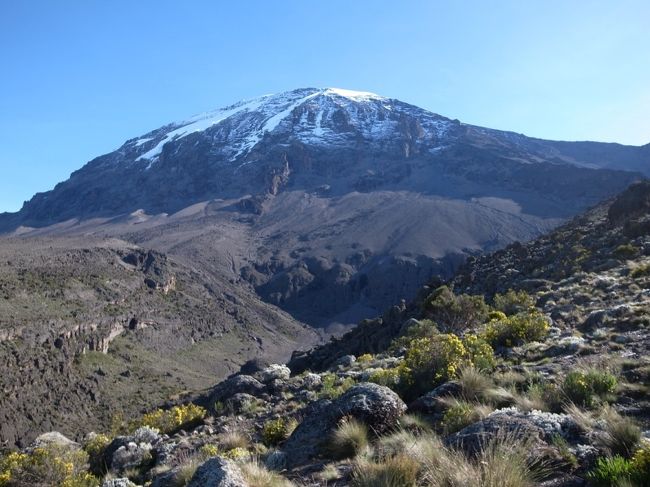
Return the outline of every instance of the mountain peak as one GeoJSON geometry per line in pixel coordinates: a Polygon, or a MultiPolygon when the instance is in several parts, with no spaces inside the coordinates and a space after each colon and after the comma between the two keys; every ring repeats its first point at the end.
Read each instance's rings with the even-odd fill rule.
{"type": "Polygon", "coordinates": [[[246,100],[215,110],[197,115],[187,120],[168,125],[127,143],[130,148],[138,151],[135,161],[148,161],[147,170],[161,157],[165,145],[194,133],[209,131],[215,140],[222,142],[228,159],[232,162],[247,154],[267,135],[284,128],[287,135],[306,143],[315,144],[342,145],[361,139],[370,140],[384,137],[398,125],[401,115],[405,114],[436,122],[432,124],[424,123],[425,133],[438,137],[447,128],[440,125],[443,117],[373,93],[336,88],[301,88],[246,100]]]}

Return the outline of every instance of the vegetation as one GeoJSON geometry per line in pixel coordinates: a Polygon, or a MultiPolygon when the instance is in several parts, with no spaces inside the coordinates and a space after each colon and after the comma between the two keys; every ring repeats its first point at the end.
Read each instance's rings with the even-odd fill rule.
{"type": "Polygon", "coordinates": [[[263,425],[262,436],[262,440],[266,446],[274,446],[286,440],[293,431],[297,425],[296,419],[287,420],[283,418],[278,418],[267,422],[263,425]]]}
{"type": "Polygon", "coordinates": [[[447,286],[441,286],[425,299],[423,306],[426,317],[432,320],[440,326],[442,331],[456,333],[460,333],[468,329],[474,328],[482,323],[488,314],[489,308],[485,302],[483,296],[473,296],[465,294],[457,295],[447,286]]]}
{"type": "Polygon", "coordinates": [[[524,312],[520,312],[514,315],[508,316],[500,312],[494,313],[491,320],[486,326],[482,337],[493,346],[511,347],[529,342],[542,340],[548,334],[549,324],[545,316],[536,310],[532,310],[524,312]]]}
{"type": "Polygon", "coordinates": [[[565,377],[562,386],[562,391],[567,399],[577,404],[589,407],[593,405],[596,399],[605,399],[607,396],[615,391],[617,384],[617,377],[607,371],[602,371],[594,369],[590,369],[585,371],[573,371],[568,373],[565,377]]]}
{"type": "Polygon", "coordinates": [[[351,458],[355,456],[368,446],[369,442],[367,426],[352,418],[344,418],[328,440],[326,450],[331,457],[336,459],[351,458]]]}
{"type": "Polygon", "coordinates": [[[508,316],[527,311],[534,307],[535,301],[528,293],[522,290],[516,291],[510,289],[506,294],[496,294],[493,299],[493,305],[494,309],[503,313],[508,316]]]}
{"type": "Polygon", "coordinates": [[[0,459],[0,486],[54,485],[64,487],[98,487],[99,479],[86,471],[88,456],[86,452],[75,448],[53,445],[35,448],[31,453],[12,452],[0,459]]]}
{"type": "Polygon", "coordinates": [[[147,426],[158,430],[163,433],[169,434],[188,427],[193,426],[201,422],[206,415],[206,410],[199,406],[192,404],[176,406],[168,410],[158,409],[143,416],[140,422],[137,426],[147,426]]]}

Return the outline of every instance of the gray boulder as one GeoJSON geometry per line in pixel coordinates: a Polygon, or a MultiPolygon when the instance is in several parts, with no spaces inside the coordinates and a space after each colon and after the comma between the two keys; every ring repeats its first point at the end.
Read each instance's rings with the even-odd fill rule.
{"type": "Polygon", "coordinates": [[[334,401],[322,400],[310,405],[305,413],[305,418],[282,447],[287,455],[287,466],[291,467],[302,464],[320,452],[323,443],[337,426],[342,417],[353,417],[367,424],[370,430],[380,434],[394,428],[407,408],[401,399],[393,391],[386,387],[370,383],[362,383],[353,387],[334,401]]]}
{"type": "Polygon", "coordinates": [[[446,398],[459,395],[462,391],[462,387],[459,383],[452,381],[444,383],[409,404],[409,411],[425,414],[434,414],[439,413],[445,410],[447,406],[444,402],[444,398],[446,398]]]}
{"type": "Polygon", "coordinates": [[[291,371],[286,365],[272,364],[266,368],[259,373],[260,381],[266,384],[278,379],[281,380],[289,380],[291,373],[291,371]]]}
{"type": "Polygon", "coordinates": [[[134,485],[129,479],[125,478],[121,478],[117,479],[114,479],[106,480],[102,483],[102,487],[135,487],[135,483],[134,485]]]}
{"type": "Polygon", "coordinates": [[[238,393],[245,393],[254,396],[260,396],[265,390],[265,385],[253,377],[246,375],[236,375],[218,384],[213,390],[210,396],[210,403],[213,404],[217,401],[222,401],[238,393]]]}
{"type": "Polygon", "coordinates": [[[45,433],[37,437],[34,441],[32,445],[33,448],[41,448],[50,446],[54,446],[75,449],[81,448],[79,444],[69,439],[61,433],[55,431],[53,432],[45,433]]]}
{"type": "Polygon", "coordinates": [[[543,439],[544,431],[530,421],[521,417],[504,414],[495,414],[489,416],[482,420],[468,426],[456,433],[447,437],[445,441],[446,446],[460,449],[468,455],[475,455],[479,453],[489,441],[501,437],[507,437],[509,441],[519,439],[532,441],[540,446],[545,444],[543,439]]]}
{"type": "Polygon", "coordinates": [[[120,447],[113,453],[110,467],[111,471],[121,473],[132,468],[136,468],[149,463],[152,461],[151,446],[150,444],[138,444],[131,442],[120,447]]]}
{"type": "Polygon", "coordinates": [[[245,480],[240,469],[234,462],[218,457],[214,457],[205,462],[199,467],[190,481],[187,487],[248,487],[249,485],[245,480]]]}

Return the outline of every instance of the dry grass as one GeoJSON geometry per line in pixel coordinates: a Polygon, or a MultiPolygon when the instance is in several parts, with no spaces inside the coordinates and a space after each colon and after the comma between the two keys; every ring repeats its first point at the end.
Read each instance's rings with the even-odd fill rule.
{"type": "Polygon", "coordinates": [[[641,441],[641,431],[634,421],[629,418],[623,416],[610,407],[604,407],[601,413],[601,417],[605,425],[604,431],[597,437],[597,443],[599,443],[608,449],[612,455],[619,455],[626,458],[631,457],[641,441]]]}
{"type": "Polygon", "coordinates": [[[250,445],[250,440],[248,436],[241,432],[234,431],[220,435],[218,443],[222,450],[228,451],[237,448],[242,448],[247,449],[250,445]]]}
{"type": "Polygon", "coordinates": [[[351,458],[355,456],[368,446],[369,443],[367,426],[353,418],[349,418],[341,421],[337,429],[333,432],[328,441],[326,447],[326,453],[333,458],[340,459],[347,458],[351,458]]]}
{"type": "Polygon", "coordinates": [[[418,478],[421,468],[421,464],[414,459],[405,454],[401,454],[381,461],[364,460],[356,463],[353,472],[353,478],[351,482],[351,486],[356,487],[416,487],[418,484],[418,478]]]}
{"type": "Polygon", "coordinates": [[[470,458],[460,451],[445,447],[437,436],[430,434],[416,436],[404,429],[379,440],[371,457],[356,458],[351,485],[358,487],[382,486],[401,487],[421,486],[426,487],[533,487],[547,473],[542,464],[531,457],[532,446],[528,441],[517,438],[513,435],[499,434],[485,445],[477,456],[470,458]]]}
{"type": "Polygon", "coordinates": [[[262,465],[256,462],[249,462],[240,466],[244,477],[250,487],[294,487],[293,483],[279,474],[268,470],[262,465]]]}

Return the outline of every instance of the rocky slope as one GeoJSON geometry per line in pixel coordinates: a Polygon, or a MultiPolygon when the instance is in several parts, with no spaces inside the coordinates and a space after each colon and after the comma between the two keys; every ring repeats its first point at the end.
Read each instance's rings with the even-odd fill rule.
{"type": "Polygon", "coordinates": [[[254,296],[217,280],[200,269],[185,266],[161,253],[141,248],[122,240],[56,239],[5,240],[0,248],[0,362],[3,372],[0,377],[0,439],[9,444],[31,441],[42,429],[56,428],[69,435],[77,434],[91,425],[108,424],[113,416],[138,414],[184,391],[201,389],[237,369],[242,362],[253,356],[265,356],[277,360],[287,356],[299,344],[310,344],[318,340],[316,334],[277,309],[261,302],[254,296]]]}
{"type": "Polygon", "coordinates": [[[52,434],[41,437],[38,450],[26,450],[23,457],[6,456],[0,473],[18,485],[40,467],[35,459],[77,451],[80,458],[64,479],[99,486],[101,476],[108,474],[102,485],[198,486],[203,485],[274,486],[281,485],[388,486],[577,486],[627,485],[645,487],[650,476],[650,319],[648,293],[650,286],[650,183],[644,181],[541,238],[469,260],[452,280],[431,282],[413,302],[392,307],[381,319],[369,320],[342,337],[305,354],[296,354],[288,367],[253,360],[212,389],[194,397],[194,404],[157,411],[117,426],[109,436],[90,435],[78,446],[52,434]],[[55,439],[59,447],[41,446],[55,439]]]}

